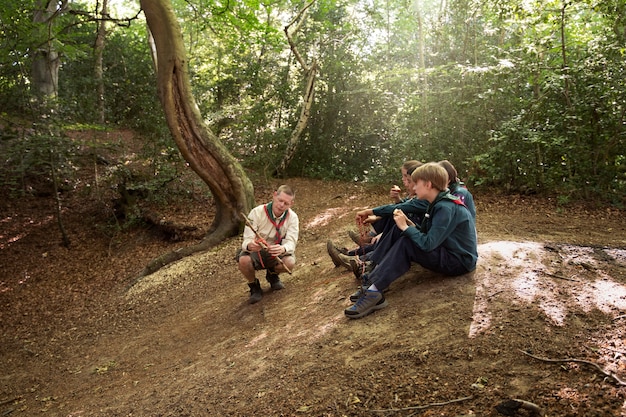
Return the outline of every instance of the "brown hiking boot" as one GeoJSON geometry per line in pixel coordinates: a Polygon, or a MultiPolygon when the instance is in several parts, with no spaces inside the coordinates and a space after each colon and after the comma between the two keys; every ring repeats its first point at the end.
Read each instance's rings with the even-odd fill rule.
{"type": "Polygon", "coordinates": [[[360,234],[352,230],[349,230],[348,233],[349,236],[357,245],[362,246],[371,243],[372,238],[373,238],[371,235],[367,234],[368,235],[362,237],[360,234]]]}
{"type": "Polygon", "coordinates": [[[263,296],[263,292],[261,288],[260,283],[257,278],[254,283],[248,283],[249,289],[250,287],[250,292],[249,303],[252,304],[259,302],[262,298],[263,296]]]}
{"type": "Polygon", "coordinates": [[[344,266],[348,271],[352,271],[352,268],[350,264],[350,258],[347,256],[341,253],[339,249],[329,240],[327,243],[327,251],[333,262],[336,267],[344,266]]]}

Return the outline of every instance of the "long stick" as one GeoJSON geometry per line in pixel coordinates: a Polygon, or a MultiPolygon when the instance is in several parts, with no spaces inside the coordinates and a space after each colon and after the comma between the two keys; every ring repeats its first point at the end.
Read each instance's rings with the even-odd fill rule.
{"type": "MultiPolygon", "coordinates": [[[[264,239],[253,226],[249,219],[244,213],[240,212],[240,215],[244,220],[247,226],[253,231],[255,235],[258,239],[258,243],[266,250],[270,250],[269,249],[264,239]]],[[[277,261],[282,264],[286,271],[290,274],[292,274],[292,272],[286,265],[280,257],[276,256],[277,261]]]]}

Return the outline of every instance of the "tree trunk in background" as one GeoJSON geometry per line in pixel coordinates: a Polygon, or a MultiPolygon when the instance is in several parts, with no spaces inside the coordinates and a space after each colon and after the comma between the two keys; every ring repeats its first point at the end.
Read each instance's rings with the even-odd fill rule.
{"type": "Polygon", "coordinates": [[[303,96],[303,103],[299,119],[293,132],[292,133],[282,160],[274,171],[272,176],[279,177],[283,177],[297,150],[302,134],[307,126],[311,108],[313,103],[317,70],[317,63],[315,60],[308,66],[299,52],[291,34],[296,33],[304,21],[304,16],[307,10],[314,2],[314,0],[303,7],[298,14],[284,29],[291,50],[295,58],[303,68],[304,73],[308,75],[306,87],[303,96]],[[289,28],[296,23],[295,29],[291,33],[289,28]]]}
{"type": "Polygon", "coordinates": [[[239,233],[242,222],[239,212],[248,213],[255,203],[253,186],[242,167],[213,133],[205,125],[192,93],[188,75],[187,60],[180,27],[173,11],[169,0],[141,0],[141,5],[156,47],[157,63],[157,83],[159,95],[169,128],[177,146],[190,166],[208,186],[215,200],[216,208],[215,216],[207,235],[199,244],[177,250],[153,260],[142,272],[140,277],[150,274],[167,264],[197,252],[206,250],[239,233]]]}
{"type": "Polygon", "coordinates": [[[105,89],[103,75],[103,53],[107,34],[106,25],[106,17],[108,13],[108,0],[102,0],[102,7],[100,13],[102,19],[98,22],[98,26],[94,49],[95,62],[94,75],[96,87],[98,119],[101,124],[105,124],[105,97],[104,99],[105,89]]]}
{"type": "MultiPolygon", "coordinates": [[[[52,39],[48,36],[46,42],[42,43],[35,51],[32,63],[31,74],[32,91],[35,96],[44,101],[48,98],[56,98],[58,91],[58,85],[59,57],[52,44],[52,39]]],[[[53,22],[55,12],[57,12],[57,2],[53,0],[46,0],[40,2],[34,13],[33,22],[37,24],[35,30],[45,30],[46,33],[51,33],[48,29],[53,22]]],[[[35,35],[35,39],[40,39],[43,37],[35,35]]]]}

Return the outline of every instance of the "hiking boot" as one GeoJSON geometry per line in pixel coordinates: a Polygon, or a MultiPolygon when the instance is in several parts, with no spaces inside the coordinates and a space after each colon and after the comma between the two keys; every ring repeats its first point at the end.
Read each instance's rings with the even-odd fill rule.
{"type": "Polygon", "coordinates": [[[356,257],[349,259],[350,267],[351,265],[351,270],[355,276],[357,280],[361,279],[363,274],[365,271],[365,262],[360,261],[357,257],[356,257]]]}
{"type": "Polygon", "coordinates": [[[371,241],[373,237],[371,235],[367,234],[366,236],[362,236],[358,233],[352,230],[349,230],[348,233],[349,236],[357,245],[362,246],[371,243],[371,241]]]}
{"type": "Polygon", "coordinates": [[[357,291],[350,295],[349,298],[351,302],[355,303],[364,295],[366,290],[367,290],[367,287],[363,286],[360,286],[357,291]]]}
{"type": "Polygon", "coordinates": [[[270,283],[271,289],[275,291],[285,289],[284,285],[280,279],[278,274],[272,271],[268,270],[267,269],[266,276],[266,280],[270,283]]]}
{"type": "MultiPolygon", "coordinates": [[[[354,303],[358,301],[365,293],[367,289],[371,284],[368,280],[364,280],[361,286],[359,286],[358,290],[349,296],[350,301],[354,303]]],[[[384,293],[388,292],[389,288],[387,288],[381,291],[384,293]]]]}
{"type": "Polygon", "coordinates": [[[335,245],[329,240],[327,243],[327,251],[333,262],[336,268],[342,266],[348,270],[348,271],[352,271],[352,268],[350,264],[350,257],[347,256],[341,253],[335,245]]]}
{"type": "Polygon", "coordinates": [[[386,307],[388,304],[385,299],[383,293],[378,291],[366,290],[362,296],[355,302],[356,303],[344,311],[345,315],[349,318],[355,319],[360,318],[376,310],[386,307]]]}
{"type": "Polygon", "coordinates": [[[250,288],[250,292],[249,303],[252,304],[259,302],[262,298],[263,296],[263,292],[261,288],[260,283],[257,278],[254,283],[247,283],[250,288]]]}
{"type": "Polygon", "coordinates": [[[364,275],[372,272],[375,266],[375,264],[371,261],[363,261],[359,259],[360,258],[356,256],[349,259],[351,270],[354,274],[357,280],[361,280],[364,275]]]}

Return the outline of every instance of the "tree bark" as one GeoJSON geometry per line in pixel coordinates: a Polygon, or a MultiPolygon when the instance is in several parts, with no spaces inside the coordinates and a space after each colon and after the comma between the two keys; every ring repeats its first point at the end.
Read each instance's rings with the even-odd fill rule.
{"type": "Polygon", "coordinates": [[[100,13],[102,19],[96,24],[98,24],[94,49],[95,60],[94,75],[96,83],[97,104],[98,114],[98,119],[101,124],[105,124],[105,89],[103,75],[103,53],[105,46],[106,36],[107,38],[106,18],[108,15],[108,0],[102,0],[102,5],[100,13]]]}
{"type": "Polygon", "coordinates": [[[297,32],[304,20],[304,15],[307,10],[314,2],[313,0],[303,7],[296,17],[283,29],[286,36],[292,52],[304,71],[308,76],[305,91],[303,95],[303,103],[299,119],[293,132],[292,133],[282,160],[272,174],[275,177],[283,177],[289,165],[294,157],[302,135],[307,125],[314,98],[314,92],[317,70],[317,64],[315,60],[308,66],[300,54],[292,37],[292,33],[297,32]],[[295,29],[290,34],[290,27],[296,23],[295,29]]]}
{"type": "MultiPolygon", "coordinates": [[[[32,91],[35,96],[44,102],[49,98],[56,98],[58,91],[58,74],[60,63],[58,53],[52,44],[52,37],[49,29],[53,22],[55,14],[62,12],[62,9],[57,10],[57,2],[50,0],[43,0],[38,3],[38,8],[34,11],[33,22],[41,26],[36,26],[36,30],[40,30],[42,26],[48,26],[45,31],[48,35],[46,40],[35,50],[32,63],[31,74],[32,91]]],[[[36,40],[39,37],[35,36],[36,40]]]]}
{"type": "Polygon", "coordinates": [[[189,80],[186,55],[180,27],[173,11],[169,0],[141,0],[141,5],[156,47],[157,61],[157,83],[159,96],[171,134],[182,155],[191,167],[209,187],[216,204],[215,216],[207,234],[199,244],[177,250],[151,261],[141,273],[140,277],[150,274],[170,263],[197,252],[206,250],[239,233],[242,222],[239,212],[249,212],[254,205],[254,188],[242,167],[204,123],[192,93],[189,80]]]}

